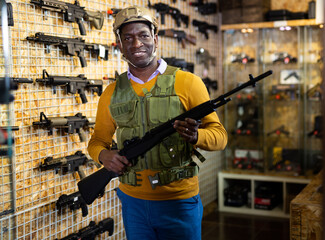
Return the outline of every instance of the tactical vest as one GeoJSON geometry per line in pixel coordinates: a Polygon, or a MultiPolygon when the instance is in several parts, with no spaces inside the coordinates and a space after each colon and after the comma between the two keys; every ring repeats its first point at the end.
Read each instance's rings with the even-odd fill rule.
{"type": "MultiPolygon", "coordinates": [[[[138,96],[127,77],[127,72],[120,75],[116,81],[116,86],[111,98],[111,103],[109,107],[111,115],[116,122],[118,127],[116,133],[118,149],[122,149],[124,140],[129,140],[135,137],[141,137],[149,130],[177,116],[185,111],[184,108],[175,92],[174,86],[175,82],[175,75],[178,69],[174,67],[168,66],[164,74],[158,76],[156,83],[151,90],[143,89],[145,97],[138,96]]],[[[137,172],[147,169],[156,170],[160,172],[154,176],[148,177],[154,189],[156,185],[165,185],[177,180],[193,177],[198,174],[198,168],[192,159],[193,147],[181,138],[178,133],[173,133],[149,151],[143,157],[139,157],[139,161],[135,166],[129,167],[126,173],[120,177],[120,182],[136,186],[142,185],[137,178],[137,172]]]]}

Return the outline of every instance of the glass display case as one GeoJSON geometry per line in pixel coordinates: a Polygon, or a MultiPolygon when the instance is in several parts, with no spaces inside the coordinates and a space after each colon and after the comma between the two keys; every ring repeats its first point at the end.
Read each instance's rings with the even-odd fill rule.
{"type": "Polygon", "coordinates": [[[272,75],[258,83],[257,87],[244,89],[240,93],[233,97],[233,103],[225,105],[225,124],[229,137],[228,145],[225,152],[225,169],[234,172],[259,172],[293,176],[315,174],[320,170],[321,156],[321,95],[320,91],[322,60],[321,28],[316,26],[292,26],[251,29],[228,29],[223,32],[223,70],[225,93],[248,79],[249,74],[256,76],[269,70],[273,71],[272,75]]]}
{"type": "MultiPolygon", "coordinates": [[[[264,167],[262,156],[263,144],[261,130],[262,123],[261,114],[259,106],[262,104],[261,91],[261,87],[258,83],[256,88],[250,87],[246,88],[234,96],[232,96],[233,101],[229,104],[225,105],[225,119],[224,123],[228,132],[229,140],[228,145],[225,152],[226,156],[225,168],[237,171],[245,170],[256,171],[263,171],[264,167]]],[[[225,31],[223,36],[224,82],[225,92],[229,91],[241,84],[249,80],[249,73],[254,76],[258,75],[259,61],[258,59],[259,53],[258,45],[259,41],[259,31],[251,29],[249,31],[235,30],[231,30],[225,31]]]]}
{"type": "Polygon", "coordinates": [[[303,64],[302,68],[304,73],[303,78],[305,79],[303,99],[304,99],[304,115],[305,119],[304,124],[304,155],[303,168],[306,175],[315,174],[320,171],[323,159],[322,156],[322,134],[321,130],[322,120],[321,102],[322,94],[320,86],[322,81],[323,59],[323,48],[321,39],[322,29],[317,26],[305,26],[303,30],[304,43],[303,48],[303,64]]]}
{"type": "Polygon", "coordinates": [[[273,73],[269,79],[263,82],[263,142],[265,164],[266,166],[265,171],[273,172],[292,175],[301,175],[303,148],[303,124],[304,120],[303,113],[303,100],[302,96],[304,84],[302,65],[303,53],[301,52],[303,41],[301,41],[302,34],[302,28],[298,27],[288,27],[278,28],[262,29],[260,33],[262,41],[260,42],[261,54],[260,70],[272,69],[273,73]]]}

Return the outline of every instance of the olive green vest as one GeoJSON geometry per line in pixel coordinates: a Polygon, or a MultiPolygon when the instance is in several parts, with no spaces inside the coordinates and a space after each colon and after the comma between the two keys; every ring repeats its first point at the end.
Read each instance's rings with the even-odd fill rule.
{"type": "MultiPolygon", "coordinates": [[[[168,66],[164,74],[158,76],[156,83],[150,91],[143,89],[145,97],[138,96],[132,87],[126,72],[120,75],[116,81],[116,86],[111,99],[111,103],[109,107],[111,115],[116,122],[118,127],[116,133],[118,149],[122,149],[124,140],[129,140],[135,137],[141,137],[149,130],[183,113],[185,110],[178,97],[175,92],[174,86],[175,82],[175,74],[178,69],[174,67],[168,66]]],[[[141,185],[137,177],[137,172],[147,169],[160,171],[158,175],[149,177],[154,189],[156,185],[164,185],[177,180],[193,177],[198,174],[198,168],[192,159],[193,147],[181,138],[178,133],[174,133],[166,138],[159,144],[146,153],[143,157],[139,157],[138,163],[134,166],[130,167],[126,173],[120,177],[120,181],[134,186],[141,185]]]]}

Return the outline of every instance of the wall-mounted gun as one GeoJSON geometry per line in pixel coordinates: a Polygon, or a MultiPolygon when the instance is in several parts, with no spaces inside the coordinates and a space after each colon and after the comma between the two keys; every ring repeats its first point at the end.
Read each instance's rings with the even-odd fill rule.
{"type": "MultiPolygon", "coordinates": [[[[226,104],[231,100],[229,96],[249,86],[255,86],[257,81],[259,81],[272,74],[271,70],[260,75],[255,78],[251,75],[249,75],[250,80],[213,100],[210,100],[201,104],[182,114],[156,127],[145,133],[145,135],[141,138],[138,137],[125,142],[123,149],[119,149],[119,154],[126,157],[130,161],[133,166],[137,164],[139,156],[142,156],[165,138],[176,132],[173,126],[174,120],[183,120],[186,118],[191,118],[195,120],[200,120],[205,116],[213,112],[218,108],[226,104]]],[[[100,194],[109,182],[114,178],[118,176],[118,174],[112,171],[108,171],[105,167],[92,174],[78,182],[79,191],[87,204],[91,204],[100,194]]],[[[154,189],[159,182],[159,181],[154,180],[150,183],[154,189]]]]}
{"type": "Polygon", "coordinates": [[[69,134],[78,133],[81,142],[84,142],[86,139],[83,129],[84,128],[86,128],[93,127],[95,123],[95,118],[88,118],[80,113],[78,113],[74,116],[58,117],[46,117],[46,116],[43,111],[40,114],[40,121],[36,122],[33,122],[33,126],[37,126],[48,129],[50,134],[54,133],[53,132],[53,128],[57,128],[62,129],[67,133],[69,134]]]}
{"type": "Polygon", "coordinates": [[[183,48],[185,48],[186,44],[186,42],[193,44],[191,45],[196,45],[196,37],[192,35],[185,33],[186,32],[182,30],[166,29],[164,30],[159,30],[158,33],[159,36],[164,36],[172,38],[176,38],[182,45],[183,48]]]}
{"type": "Polygon", "coordinates": [[[235,54],[231,55],[230,59],[231,61],[231,63],[240,63],[244,64],[251,63],[255,62],[255,59],[251,57],[244,53],[238,53],[240,54],[235,54]]]}
{"type": "Polygon", "coordinates": [[[192,72],[193,74],[194,70],[194,64],[189,62],[186,62],[185,59],[181,59],[173,57],[169,57],[171,58],[163,58],[166,62],[169,65],[181,68],[182,70],[192,72]]]}
{"type": "Polygon", "coordinates": [[[31,0],[31,4],[32,3],[41,8],[47,10],[63,13],[64,21],[69,22],[77,22],[79,27],[80,33],[82,35],[86,35],[86,31],[83,24],[83,20],[87,20],[98,30],[102,28],[104,20],[104,17],[102,13],[98,11],[97,12],[86,10],[85,11],[85,7],[81,7],[79,1],[76,0],[74,4],[59,1],[55,0],[31,0]]]}
{"type": "Polygon", "coordinates": [[[197,49],[196,54],[197,63],[199,64],[203,64],[207,70],[209,68],[210,63],[215,66],[216,64],[216,57],[211,56],[208,50],[205,49],[201,47],[202,48],[197,49]]]}
{"type": "Polygon", "coordinates": [[[207,88],[209,95],[210,93],[210,88],[214,90],[218,90],[218,82],[216,81],[211,80],[209,77],[205,77],[207,78],[203,78],[202,80],[207,88]]]}
{"type": "Polygon", "coordinates": [[[90,159],[84,154],[80,151],[77,151],[75,154],[63,157],[58,158],[48,157],[43,160],[43,164],[42,162],[39,167],[41,171],[51,170],[55,170],[56,174],[61,170],[63,175],[64,174],[78,172],[80,179],[84,178],[85,174],[84,173],[80,167],[92,161],[98,167],[100,167],[100,165],[94,161],[90,159]]]}
{"type": "Polygon", "coordinates": [[[11,102],[14,100],[14,96],[11,94],[7,95],[9,99],[5,99],[6,94],[4,94],[5,89],[8,89],[9,91],[18,89],[18,83],[33,83],[33,80],[29,78],[19,78],[9,77],[8,80],[8,86],[5,86],[5,79],[4,77],[0,77],[0,104],[3,104],[7,102],[11,102]]]}
{"type": "Polygon", "coordinates": [[[200,33],[204,34],[205,38],[208,39],[209,39],[208,30],[211,30],[215,32],[216,34],[218,31],[218,27],[217,25],[213,25],[208,23],[204,21],[199,21],[194,19],[192,22],[192,25],[196,27],[200,33]]]}
{"type": "Polygon", "coordinates": [[[96,236],[103,233],[107,231],[109,232],[109,236],[113,235],[114,229],[114,220],[111,218],[106,218],[98,223],[97,226],[94,221],[91,221],[89,225],[86,227],[79,230],[78,233],[73,233],[61,239],[62,240],[94,240],[96,236]]]}
{"type": "Polygon", "coordinates": [[[34,37],[26,37],[27,40],[45,44],[47,46],[53,45],[57,46],[62,49],[65,54],[73,56],[77,55],[79,57],[82,67],[86,67],[87,65],[84,55],[84,50],[90,51],[95,57],[105,59],[103,60],[108,60],[108,56],[110,47],[106,45],[91,43],[85,43],[85,40],[78,38],[66,38],[48,35],[40,32],[37,32],[34,37]]]}
{"type": "Polygon", "coordinates": [[[181,20],[188,28],[189,20],[189,16],[187,15],[182,14],[180,10],[176,8],[170,6],[164,3],[160,2],[161,3],[156,3],[153,5],[151,5],[150,0],[148,0],[148,7],[151,8],[155,9],[160,15],[161,19],[161,24],[165,24],[165,15],[168,14],[175,20],[177,27],[180,27],[181,25],[181,20]]]}
{"type": "Polygon", "coordinates": [[[297,58],[293,57],[289,54],[285,52],[277,52],[279,53],[275,53],[272,55],[273,63],[280,62],[287,64],[290,63],[295,63],[297,62],[297,58]]]}
{"type": "Polygon", "coordinates": [[[56,206],[59,211],[61,211],[61,209],[67,206],[69,207],[71,211],[77,210],[77,209],[81,208],[82,212],[82,216],[84,217],[88,215],[88,208],[85,201],[84,200],[79,192],[77,190],[77,192],[67,195],[68,194],[64,194],[60,196],[56,203],[56,206]]]}
{"type": "Polygon", "coordinates": [[[208,3],[204,3],[203,0],[199,0],[196,2],[190,2],[189,5],[195,7],[195,8],[200,14],[204,15],[208,15],[217,13],[217,4],[213,2],[208,3]]]}
{"type": "Polygon", "coordinates": [[[299,88],[297,84],[282,84],[278,85],[273,85],[271,91],[271,99],[280,100],[286,99],[295,100],[299,95],[299,88]]]}
{"type": "Polygon", "coordinates": [[[94,92],[95,92],[100,96],[102,92],[103,88],[103,81],[101,80],[94,80],[96,79],[89,80],[82,74],[79,75],[75,77],[63,76],[49,75],[45,69],[43,71],[43,75],[41,79],[36,79],[36,82],[40,82],[53,86],[53,92],[55,95],[56,91],[56,86],[66,86],[66,91],[69,93],[74,94],[78,93],[80,96],[82,103],[86,103],[88,102],[85,94],[85,88],[90,89],[94,92]]]}

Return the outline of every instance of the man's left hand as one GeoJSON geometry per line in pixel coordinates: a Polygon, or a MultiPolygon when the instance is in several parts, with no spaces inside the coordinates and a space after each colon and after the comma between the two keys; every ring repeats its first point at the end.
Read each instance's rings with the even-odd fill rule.
{"type": "Polygon", "coordinates": [[[184,139],[186,141],[194,145],[195,144],[197,143],[198,137],[198,129],[201,123],[201,121],[197,121],[193,119],[189,118],[186,118],[184,121],[176,120],[173,125],[176,130],[184,139]]]}

